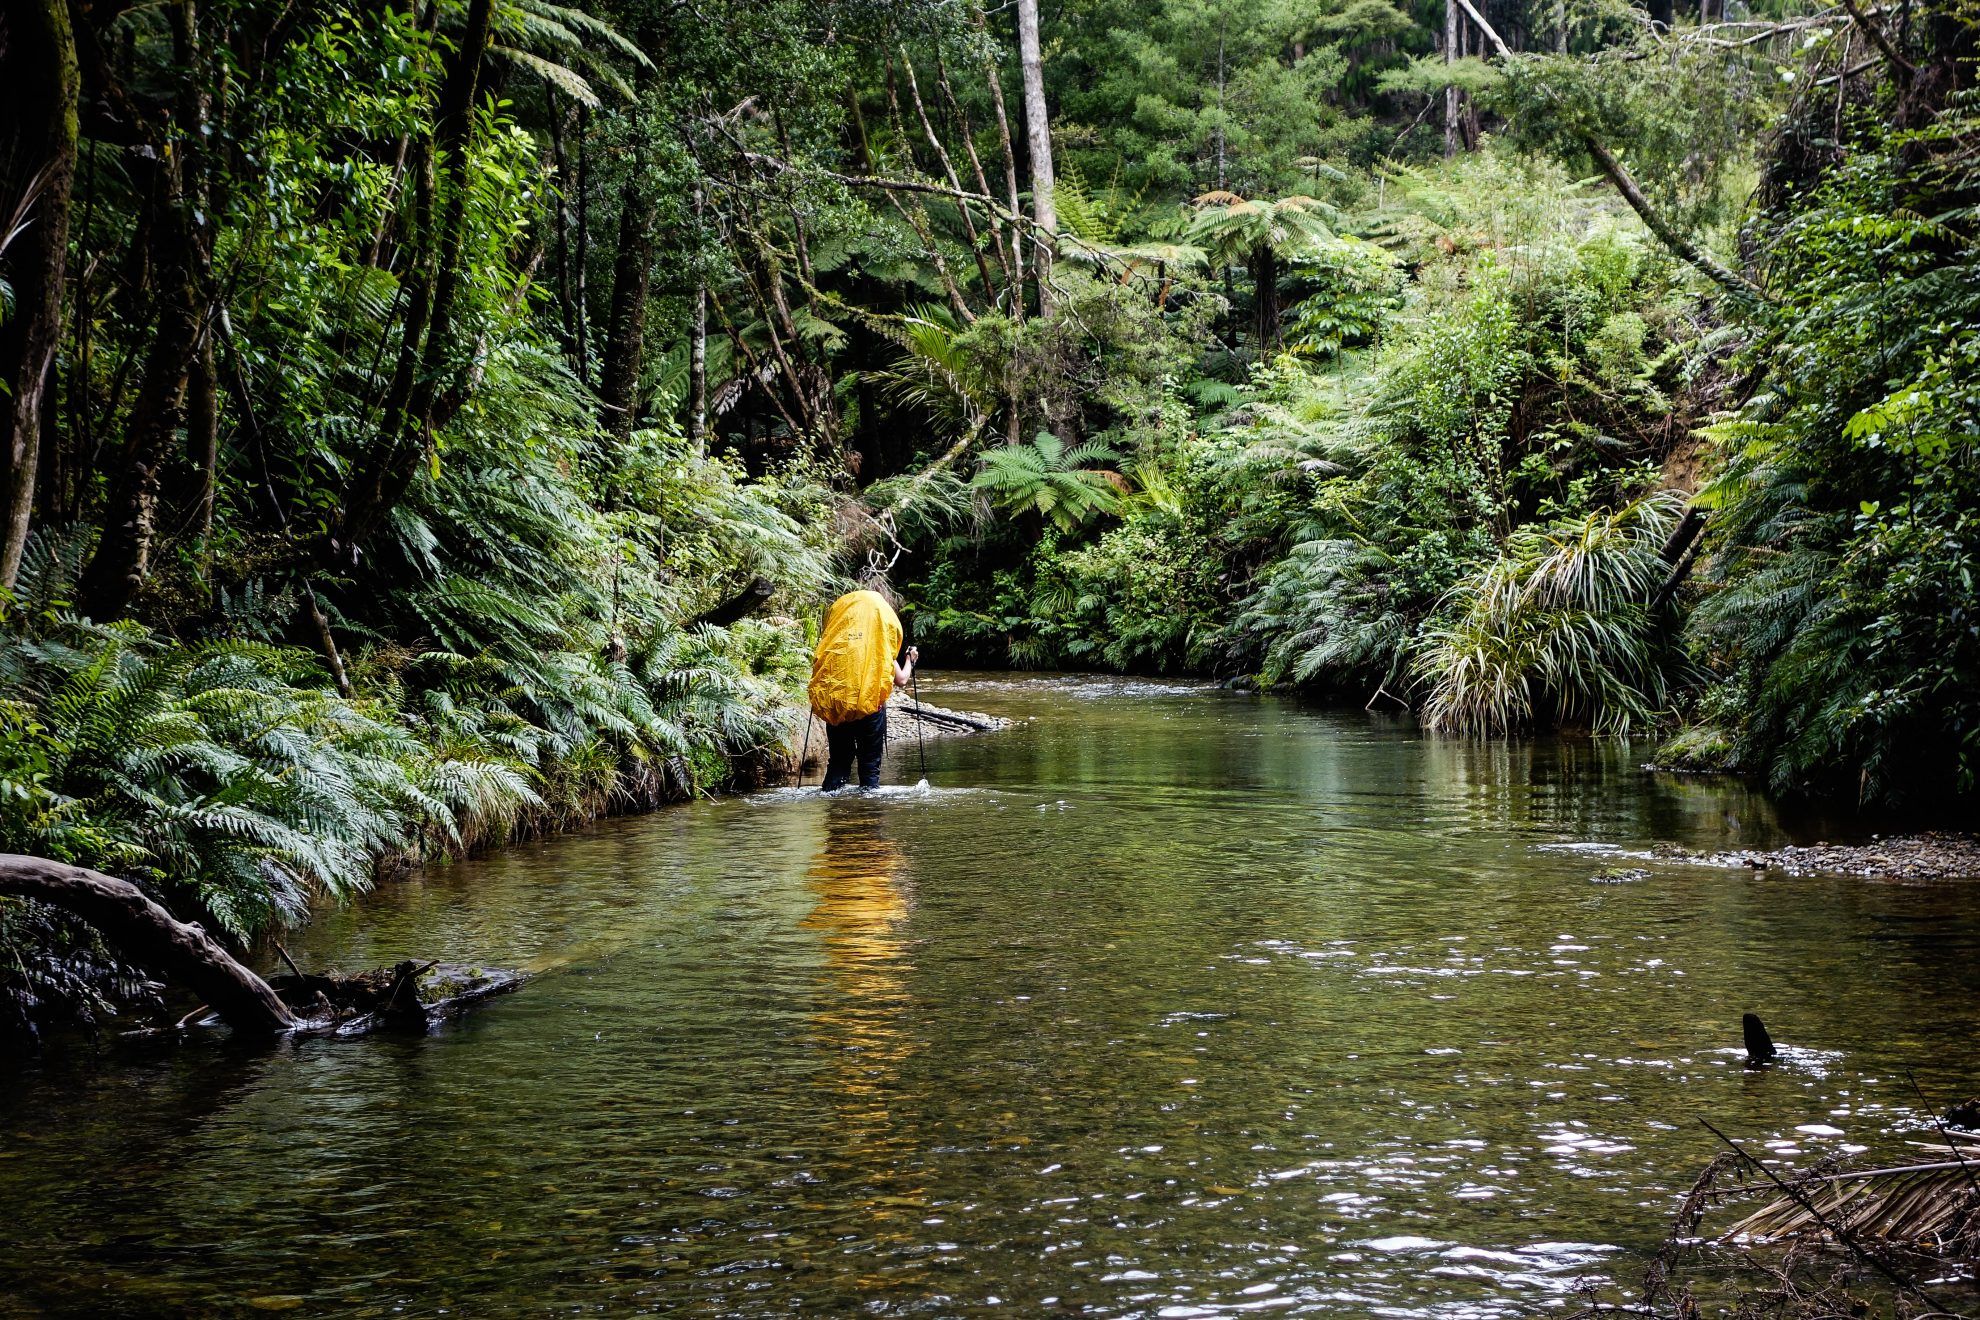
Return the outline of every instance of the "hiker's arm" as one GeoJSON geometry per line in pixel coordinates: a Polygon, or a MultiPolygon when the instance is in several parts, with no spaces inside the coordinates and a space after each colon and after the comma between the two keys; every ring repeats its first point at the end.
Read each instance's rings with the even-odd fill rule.
{"type": "Polygon", "coordinates": [[[909,647],[902,661],[893,665],[893,679],[896,689],[908,685],[914,667],[918,659],[918,647],[909,647]]]}

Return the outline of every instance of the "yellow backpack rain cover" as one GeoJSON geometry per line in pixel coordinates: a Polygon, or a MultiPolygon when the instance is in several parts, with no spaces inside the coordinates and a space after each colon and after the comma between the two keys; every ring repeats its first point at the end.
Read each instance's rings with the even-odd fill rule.
{"type": "Polygon", "coordinates": [[[814,657],[809,699],[812,710],[828,724],[839,724],[875,713],[884,706],[892,691],[893,662],[901,647],[903,628],[893,609],[875,592],[863,590],[846,594],[834,602],[827,615],[814,657]]]}

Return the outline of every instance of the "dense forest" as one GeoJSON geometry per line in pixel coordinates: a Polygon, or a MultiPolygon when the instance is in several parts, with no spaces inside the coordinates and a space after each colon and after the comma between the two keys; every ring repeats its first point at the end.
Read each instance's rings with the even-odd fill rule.
{"type": "MultiPolygon", "coordinates": [[[[992,10],[968,0],[294,0],[19,0],[0,14],[0,610],[0,845],[133,878],[175,912],[245,942],[408,861],[446,856],[775,772],[798,738],[809,629],[835,589],[888,579],[931,660],[982,665],[1185,672],[1401,711],[1456,737],[1550,729],[1667,740],[1660,760],[1883,810],[1971,803],[1980,766],[1980,118],[1970,0],[1778,0],[1646,10],[1618,0],[1023,0],[992,10]]],[[[0,1000],[16,1032],[144,997],[144,982],[58,909],[0,897],[0,1000]]]]}

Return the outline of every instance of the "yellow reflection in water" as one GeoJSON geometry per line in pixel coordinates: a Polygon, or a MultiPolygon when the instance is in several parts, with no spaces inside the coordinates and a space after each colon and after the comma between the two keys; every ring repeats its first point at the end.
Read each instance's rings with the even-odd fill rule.
{"type": "Polygon", "coordinates": [[[826,834],[807,872],[807,882],[819,901],[803,926],[822,933],[834,989],[843,997],[868,1000],[896,998],[901,992],[899,960],[904,952],[902,930],[911,906],[905,877],[906,857],[899,843],[886,833],[886,814],[878,802],[848,797],[826,803],[826,834]]]}
{"type": "Polygon", "coordinates": [[[817,902],[802,926],[821,935],[825,955],[818,1011],[811,1016],[816,1042],[830,1060],[831,1120],[835,1145],[865,1167],[864,1232],[882,1249],[913,1241],[928,1200],[914,1157],[918,1138],[913,1116],[896,1113],[911,1088],[902,1081],[902,1066],[918,1048],[907,978],[912,969],[906,929],[913,902],[906,853],[887,831],[887,813],[881,802],[849,798],[827,802],[825,835],[806,875],[817,902]]]}

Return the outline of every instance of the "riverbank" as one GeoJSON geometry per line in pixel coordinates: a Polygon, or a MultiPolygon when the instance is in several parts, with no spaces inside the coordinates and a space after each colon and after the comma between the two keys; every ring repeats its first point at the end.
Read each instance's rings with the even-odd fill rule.
{"type": "Polygon", "coordinates": [[[1865,844],[1820,843],[1767,850],[1743,850],[1692,857],[1676,856],[1676,860],[1696,860],[1714,865],[1747,867],[1758,870],[1779,870],[1798,877],[1826,874],[1888,880],[1929,880],[1980,879],[1980,836],[1959,832],[1926,832],[1899,836],[1877,836],[1865,844]]]}
{"type": "MultiPolygon", "coordinates": [[[[195,869],[107,851],[94,869],[127,875],[185,921],[196,921],[239,958],[259,947],[263,965],[274,963],[274,936],[288,938],[327,906],[402,879],[429,863],[483,856],[524,841],[571,834],[604,819],[642,814],[693,799],[750,792],[791,782],[822,761],[823,738],[804,747],[805,713],[778,696],[791,690],[787,680],[723,694],[748,700],[743,722],[728,725],[686,708],[674,743],[629,741],[537,755],[534,762],[469,759],[458,741],[447,741],[426,711],[343,701],[329,694],[261,683],[255,737],[210,725],[202,730],[216,747],[249,754],[293,728],[298,738],[312,731],[321,742],[300,765],[268,765],[269,777],[341,774],[394,805],[379,785],[403,784],[398,811],[377,810],[366,824],[369,855],[346,855],[335,873],[307,869],[316,851],[329,851],[350,823],[331,814],[290,827],[285,851],[202,853],[198,819],[188,825],[193,857],[226,875],[225,864],[280,863],[274,897],[236,885],[232,894],[195,869]],[[244,920],[242,895],[261,904],[244,920]]],[[[57,905],[48,893],[8,899],[0,885],[0,1038],[27,1042],[75,1027],[169,1021],[191,1002],[156,980],[142,952],[119,947],[86,919],[57,905]]],[[[1009,727],[1000,717],[903,699],[894,704],[890,734],[894,744],[967,736],[1009,727]]],[[[209,669],[165,670],[184,697],[177,705],[211,715],[215,688],[239,693],[256,675],[222,656],[209,669]]],[[[124,828],[148,839],[164,833],[171,818],[163,801],[145,800],[121,817],[124,828]]],[[[25,851],[66,861],[58,836],[25,851]]],[[[148,659],[128,672],[159,685],[158,664],[148,659]]],[[[221,821],[211,827],[221,850],[230,842],[221,821]]],[[[448,956],[446,948],[420,952],[420,957],[448,956]]],[[[788,628],[771,634],[789,648],[788,628]]]]}

